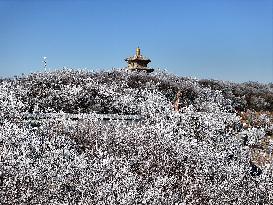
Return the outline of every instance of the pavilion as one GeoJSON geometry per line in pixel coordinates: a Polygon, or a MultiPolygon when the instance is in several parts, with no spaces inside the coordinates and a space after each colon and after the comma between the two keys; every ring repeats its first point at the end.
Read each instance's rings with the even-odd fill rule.
{"type": "Polygon", "coordinates": [[[138,48],[137,46],[136,53],[134,56],[126,58],[125,60],[128,64],[127,69],[133,71],[143,71],[149,73],[153,72],[155,70],[147,67],[147,66],[151,61],[150,59],[145,57],[142,55],[141,54],[139,46],[138,48]]]}

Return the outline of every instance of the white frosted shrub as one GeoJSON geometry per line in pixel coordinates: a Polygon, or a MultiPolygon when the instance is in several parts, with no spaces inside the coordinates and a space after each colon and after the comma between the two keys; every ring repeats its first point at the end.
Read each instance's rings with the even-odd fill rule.
{"type": "Polygon", "coordinates": [[[248,145],[256,144],[265,137],[264,128],[256,128],[245,130],[236,127],[241,123],[236,113],[232,112],[230,100],[225,99],[220,91],[200,87],[195,79],[184,79],[158,71],[150,76],[122,71],[103,72],[95,73],[85,71],[63,70],[50,73],[39,73],[9,82],[2,82],[0,88],[1,123],[0,136],[0,198],[2,204],[168,204],[272,204],[273,200],[272,164],[268,164],[259,174],[253,173],[251,162],[252,153],[249,146],[243,146],[243,137],[248,135],[248,145]],[[179,112],[173,111],[172,103],[169,96],[186,87],[197,94],[188,106],[183,104],[179,112]],[[107,112],[111,114],[135,114],[142,117],[140,121],[113,120],[105,121],[96,118],[94,113],[107,112]],[[30,104],[37,104],[36,117],[25,117],[30,111],[30,104]],[[65,110],[70,110],[79,114],[69,118],[65,110]],[[44,113],[49,113],[50,117],[38,119],[44,113]],[[71,102],[76,103],[78,107],[74,108],[71,102]],[[38,90],[31,94],[34,87],[38,90]]]}

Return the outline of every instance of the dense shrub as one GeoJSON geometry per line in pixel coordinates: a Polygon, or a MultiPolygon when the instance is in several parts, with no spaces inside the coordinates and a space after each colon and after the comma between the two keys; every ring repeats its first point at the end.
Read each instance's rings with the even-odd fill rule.
{"type": "Polygon", "coordinates": [[[131,73],[121,70],[94,72],[67,70],[39,73],[0,82],[0,198],[2,204],[173,204],[273,204],[273,167],[271,162],[260,168],[253,160],[253,153],[251,149],[267,139],[272,123],[264,113],[258,116],[259,126],[255,127],[256,118],[249,128],[243,129],[240,117],[235,111],[240,105],[244,109],[266,109],[264,102],[270,102],[263,95],[272,95],[272,85],[248,84],[237,84],[182,78],[159,71],[149,75],[142,73],[131,73]],[[141,116],[141,121],[115,120],[104,121],[95,116],[102,113],[107,114],[131,115],[136,114],[141,116]],[[266,101],[258,100],[250,105],[246,94],[252,92],[266,101]],[[175,112],[172,103],[179,90],[180,111],[175,112]]]}
{"type": "Polygon", "coordinates": [[[225,98],[232,100],[233,105],[236,110],[241,111],[245,111],[248,109],[258,111],[268,111],[273,112],[273,95],[272,84],[263,84],[255,82],[249,82],[240,84],[236,83],[225,82],[213,80],[199,80],[199,84],[204,87],[208,87],[214,90],[221,90],[225,98]]]}

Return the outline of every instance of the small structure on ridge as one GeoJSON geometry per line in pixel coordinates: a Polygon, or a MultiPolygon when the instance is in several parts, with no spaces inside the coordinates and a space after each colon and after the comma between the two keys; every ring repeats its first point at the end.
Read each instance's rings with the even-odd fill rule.
{"type": "Polygon", "coordinates": [[[140,49],[139,46],[136,50],[136,54],[134,56],[126,58],[125,60],[128,64],[127,69],[133,71],[143,71],[149,73],[153,72],[155,70],[147,67],[147,66],[151,61],[150,59],[145,57],[141,55],[140,49]]]}

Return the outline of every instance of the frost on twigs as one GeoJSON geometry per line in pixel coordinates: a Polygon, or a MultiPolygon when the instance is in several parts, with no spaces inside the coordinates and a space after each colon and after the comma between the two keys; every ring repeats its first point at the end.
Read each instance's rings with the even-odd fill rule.
{"type": "MultiPolygon", "coordinates": [[[[209,81],[178,77],[159,71],[152,74],[130,73],[120,70],[94,72],[70,70],[62,70],[53,72],[39,73],[13,79],[1,80],[0,87],[0,197],[2,204],[179,204],[273,204],[272,155],[272,122],[270,106],[249,104],[250,108],[267,108],[267,113],[261,113],[257,119],[260,123],[252,123],[250,127],[243,127],[242,123],[248,123],[250,114],[243,118],[246,122],[242,122],[242,114],[236,111],[240,102],[237,98],[242,98],[241,106],[248,106],[247,102],[239,93],[244,86],[256,86],[254,91],[257,98],[259,85],[253,84],[238,85],[209,81]],[[178,109],[174,110],[173,103],[178,92],[180,92],[178,109]],[[141,116],[136,120],[130,120],[130,116],[141,116]],[[259,163],[260,157],[265,153],[263,163],[259,163]],[[235,98],[233,91],[237,93],[235,98]]],[[[268,89],[263,85],[262,97],[273,94],[269,84],[268,89]]],[[[268,98],[256,102],[267,102],[268,98]]]]}

